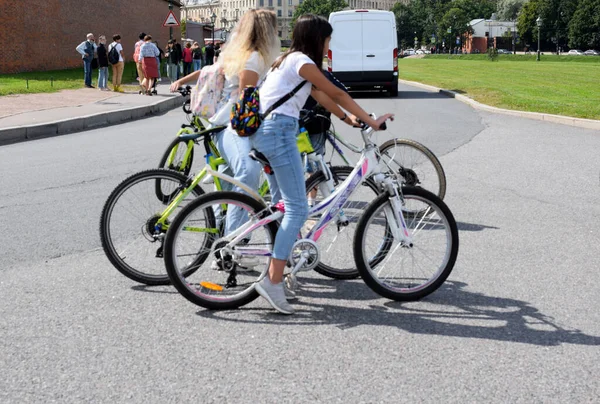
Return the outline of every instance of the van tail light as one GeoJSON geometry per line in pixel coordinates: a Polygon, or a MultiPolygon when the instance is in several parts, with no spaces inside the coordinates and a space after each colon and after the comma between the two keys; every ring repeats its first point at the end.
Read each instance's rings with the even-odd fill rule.
{"type": "Polygon", "coordinates": [[[398,48],[395,48],[393,51],[393,70],[394,72],[398,72],[398,48]]]}
{"type": "Polygon", "coordinates": [[[332,72],[332,52],[330,48],[328,51],[328,71],[331,72],[332,72]]]}

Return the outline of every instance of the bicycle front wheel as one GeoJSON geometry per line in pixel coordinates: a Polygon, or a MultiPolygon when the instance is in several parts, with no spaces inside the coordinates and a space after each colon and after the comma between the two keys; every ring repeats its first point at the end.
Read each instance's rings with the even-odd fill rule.
{"type": "Polygon", "coordinates": [[[433,193],[443,200],[446,192],[446,177],[441,164],[433,152],[423,145],[415,141],[407,139],[392,139],[380,145],[379,149],[383,164],[388,166],[392,173],[397,176],[403,186],[416,187],[420,187],[433,193]]]}
{"type": "Polygon", "coordinates": [[[409,233],[412,238],[412,245],[407,245],[401,240],[395,239],[390,229],[390,221],[397,219],[390,217],[392,210],[389,194],[383,194],[370,204],[357,225],[353,248],[357,268],[366,284],[377,293],[384,297],[398,301],[412,301],[421,299],[438,289],[448,277],[454,266],[458,254],[459,238],[456,223],[451,212],[444,202],[430,192],[417,187],[404,187],[403,190],[402,211],[409,233]]]}
{"type": "Polygon", "coordinates": [[[175,171],[183,174],[187,176],[190,173],[193,162],[194,154],[194,142],[190,140],[183,140],[179,136],[173,139],[161,157],[158,167],[175,171]]]}
{"type": "MultiPolygon", "coordinates": [[[[367,178],[354,192],[341,209],[347,221],[342,226],[339,222],[341,218],[337,218],[325,228],[319,239],[320,253],[320,263],[316,266],[315,271],[325,276],[336,279],[353,279],[359,276],[353,257],[346,252],[352,244],[359,219],[371,201],[379,195],[378,186],[371,180],[367,178]]],[[[334,191],[323,189],[327,184],[324,173],[320,170],[306,180],[306,192],[315,199],[315,203],[319,203],[334,191]]],[[[353,168],[345,166],[336,166],[331,168],[334,184],[336,188],[352,174],[353,168]]],[[[311,225],[316,223],[317,218],[309,218],[306,223],[305,230],[310,230],[311,225]]]]}
{"type": "Polygon", "coordinates": [[[262,203],[244,194],[223,191],[207,194],[194,200],[177,215],[170,227],[165,240],[165,265],[172,283],[181,294],[192,303],[208,309],[233,309],[249,303],[259,296],[253,285],[265,276],[268,269],[278,225],[274,222],[259,225],[259,213],[267,208],[262,203]],[[222,219],[210,220],[212,212],[227,211],[226,220],[232,220],[235,216],[240,226],[250,220],[258,226],[235,245],[231,245],[229,240],[221,236],[223,227],[222,219]],[[202,243],[207,234],[213,234],[219,236],[209,245],[202,243]]]}
{"type": "MultiPolygon", "coordinates": [[[[163,263],[163,242],[169,223],[169,218],[163,227],[157,224],[166,208],[177,195],[186,188],[187,178],[183,175],[169,170],[153,169],[134,174],[117,186],[106,201],[101,216],[99,228],[102,246],[109,260],[121,273],[134,281],[148,285],[166,285],[170,283],[163,263]],[[156,191],[156,183],[160,183],[163,190],[172,197],[157,198],[156,191]]],[[[195,186],[172,214],[174,216],[186,204],[194,198],[204,193],[200,186],[195,186]]],[[[211,243],[210,234],[199,245],[211,243]]]]}

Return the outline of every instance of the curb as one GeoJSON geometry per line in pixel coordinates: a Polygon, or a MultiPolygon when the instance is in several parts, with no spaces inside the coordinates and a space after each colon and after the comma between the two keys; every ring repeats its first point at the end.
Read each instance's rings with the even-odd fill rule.
{"type": "Polygon", "coordinates": [[[50,137],[113,125],[136,120],[155,115],[161,114],[181,106],[182,104],[182,97],[178,95],[154,103],[149,105],[139,106],[126,109],[105,112],[63,120],[35,125],[0,128],[0,145],[6,145],[26,141],[50,137]]]}
{"type": "Polygon", "coordinates": [[[425,89],[430,91],[439,93],[462,102],[468,104],[475,109],[495,113],[520,117],[555,123],[595,130],[600,130],[600,120],[585,119],[551,114],[511,110],[494,107],[480,103],[464,95],[455,92],[416,82],[399,79],[399,83],[425,89]]]}

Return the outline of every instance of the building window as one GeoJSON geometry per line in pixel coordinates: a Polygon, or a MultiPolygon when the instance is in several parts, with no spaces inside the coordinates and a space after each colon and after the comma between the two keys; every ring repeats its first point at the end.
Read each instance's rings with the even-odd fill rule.
{"type": "Polygon", "coordinates": [[[282,35],[282,31],[278,31],[278,36],[281,37],[282,35]]]}
{"type": "Polygon", "coordinates": [[[292,6],[293,4],[292,5],[292,0],[288,0],[288,6],[292,6]]]}
{"type": "Polygon", "coordinates": [[[293,13],[292,10],[288,10],[288,17],[293,17],[293,13]]]}
{"type": "Polygon", "coordinates": [[[277,0],[277,6],[280,7],[282,6],[282,0],[277,0]]]}
{"type": "Polygon", "coordinates": [[[282,12],[279,8],[277,11],[277,15],[278,17],[282,17],[282,12]]]}
{"type": "Polygon", "coordinates": [[[273,7],[273,0],[269,0],[268,2],[268,6],[271,7],[273,7]]]}
{"type": "Polygon", "coordinates": [[[259,6],[262,7],[264,6],[264,0],[259,0],[259,6]]]}

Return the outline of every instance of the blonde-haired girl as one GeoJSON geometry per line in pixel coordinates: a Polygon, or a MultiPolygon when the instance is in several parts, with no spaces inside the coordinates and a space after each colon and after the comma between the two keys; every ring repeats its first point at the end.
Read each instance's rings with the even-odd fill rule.
{"type": "MultiPolygon", "coordinates": [[[[280,44],[277,34],[277,17],[273,11],[261,9],[246,11],[236,26],[218,61],[223,67],[226,78],[224,93],[226,99],[230,99],[209,121],[215,125],[228,125],[232,106],[237,100],[241,88],[248,86],[256,86],[266,74],[272,64],[279,54],[280,44]]],[[[251,147],[249,139],[238,136],[229,125],[227,129],[216,135],[217,146],[227,163],[235,178],[253,189],[258,189],[260,180],[261,168],[259,164],[248,157],[251,147]]],[[[226,234],[242,225],[247,219],[246,212],[239,208],[234,208],[227,211],[226,234]]],[[[197,71],[174,82],[171,87],[171,91],[175,92],[180,87],[189,82],[197,81],[201,72],[197,71]]],[[[220,262],[214,262],[215,269],[219,269],[220,262]]],[[[244,192],[236,187],[233,191],[244,192]]]]}

